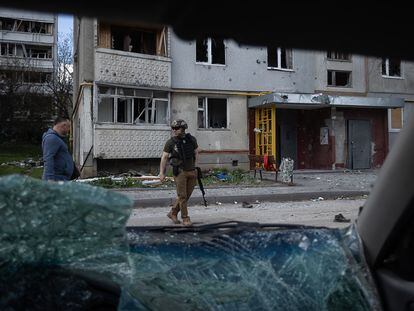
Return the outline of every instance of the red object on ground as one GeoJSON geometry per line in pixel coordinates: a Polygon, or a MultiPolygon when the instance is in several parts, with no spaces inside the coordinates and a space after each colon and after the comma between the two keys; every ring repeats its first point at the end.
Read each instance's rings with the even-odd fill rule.
{"type": "Polygon", "coordinates": [[[269,160],[268,155],[264,155],[263,160],[264,169],[266,170],[270,170],[269,164],[269,160]]]}

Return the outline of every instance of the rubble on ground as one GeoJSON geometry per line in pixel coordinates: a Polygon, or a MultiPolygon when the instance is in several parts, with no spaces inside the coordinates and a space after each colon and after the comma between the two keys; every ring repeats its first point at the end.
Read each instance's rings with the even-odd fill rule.
{"type": "Polygon", "coordinates": [[[0,166],[13,166],[21,168],[28,168],[26,169],[33,168],[39,168],[43,167],[43,162],[41,158],[36,160],[32,158],[29,158],[18,161],[14,161],[4,162],[0,164],[0,166]]]}

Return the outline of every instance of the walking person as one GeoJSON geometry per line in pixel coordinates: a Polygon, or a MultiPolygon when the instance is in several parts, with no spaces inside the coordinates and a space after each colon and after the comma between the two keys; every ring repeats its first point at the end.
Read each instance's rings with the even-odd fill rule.
{"type": "Polygon", "coordinates": [[[183,120],[179,119],[173,121],[171,124],[173,135],[166,143],[161,157],[160,168],[160,179],[162,182],[165,178],[167,162],[169,160],[173,170],[174,179],[176,184],[177,199],[169,213],[167,215],[175,224],[179,224],[178,214],[180,211],[183,225],[188,226],[192,225],[188,212],[187,204],[190,197],[196,184],[197,178],[197,173],[195,166],[198,156],[198,146],[196,138],[185,131],[188,127],[187,123],[183,120]]]}
{"type": "Polygon", "coordinates": [[[69,133],[70,127],[70,122],[68,118],[59,117],[55,119],[53,127],[43,134],[42,141],[42,148],[44,165],[44,169],[42,178],[43,180],[66,181],[79,177],[74,175],[78,171],[69,152],[67,145],[64,140],[65,136],[69,133]]]}

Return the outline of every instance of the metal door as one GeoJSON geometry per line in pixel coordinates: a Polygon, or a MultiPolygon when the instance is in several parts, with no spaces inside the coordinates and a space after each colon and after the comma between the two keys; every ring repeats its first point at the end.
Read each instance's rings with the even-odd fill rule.
{"type": "Polygon", "coordinates": [[[366,120],[348,120],[348,150],[349,168],[354,169],[367,169],[371,168],[371,126],[370,121],[366,120]]]}

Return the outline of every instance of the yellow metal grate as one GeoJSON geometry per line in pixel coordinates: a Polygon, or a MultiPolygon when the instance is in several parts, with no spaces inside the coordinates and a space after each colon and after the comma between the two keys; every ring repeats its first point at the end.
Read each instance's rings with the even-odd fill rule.
{"type": "Polygon", "coordinates": [[[266,108],[256,108],[255,113],[255,128],[261,130],[256,132],[255,138],[256,146],[256,155],[261,155],[276,156],[276,146],[275,139],[276,135],[275,124],[275,118],[276,114],[275,107],[268,107],[266,108]]]}

